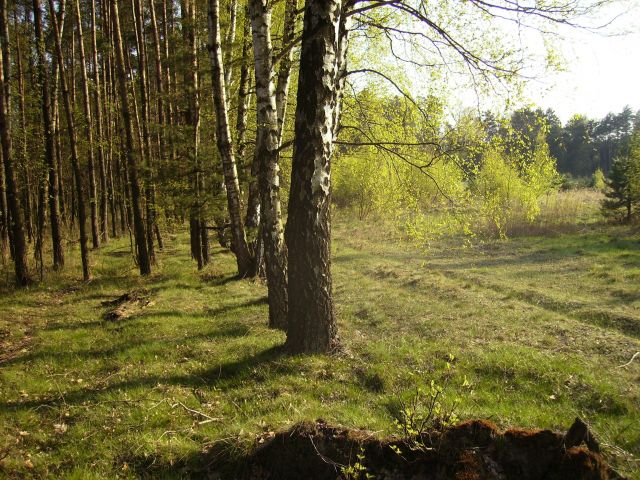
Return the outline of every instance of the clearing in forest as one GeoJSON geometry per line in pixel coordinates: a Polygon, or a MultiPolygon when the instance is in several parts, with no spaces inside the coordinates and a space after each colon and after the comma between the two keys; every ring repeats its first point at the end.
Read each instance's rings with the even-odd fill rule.
{"type": "Polygon", "coordinates": [[[188,237],[182,231],[170,237],[151,277],[138,277],[125,242],[115,241],[94,254],[94,281],[79,284],[77,264],[59,276],[52,273],[44,284],[18,292],[3,286],[0,309],[0,476],[8,478],[100,478],[186,475],[244,455],[248,449],[301,421],[325,420],[328,424],[370,430],[380,436],[401,432],[403,407],[417,400],[417,408],[426,408],[415,391],[441,386],[443,407],[461,419],[484,418],[503,428],[524,427],[566,430],[577,415],[586,420],[599,439],[606,458],[620,471],[640,480],[640,360],[623,367],[640,347],[640,251],[637,233],[626,227],[593,226],[573,234],[512,239],[464,248],[442,241],[427,252],[416,249],[405,238],[371,222],[355,222],[336,213],[333,255],[334,285],[341,338],[346,352],[336,356],[291,357],[280,354],[285,335],[267,328],[266,288],[261,282],[235,280],[235,259],[221,249],[215,249],[212,264],[199,274],[190,260],[188,237]]]}

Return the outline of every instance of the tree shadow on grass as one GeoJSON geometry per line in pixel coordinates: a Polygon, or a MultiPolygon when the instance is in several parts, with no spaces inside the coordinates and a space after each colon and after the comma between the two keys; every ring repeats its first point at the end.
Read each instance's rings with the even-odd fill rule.
{"type": "Polygon", "coordinates": [[[158,339],[135,339],[117,344],[107,348],[99,348],[84,350],[50,351],[42,349],[36,352],[30,352],[2,363],[1,366],[5,367],[24,364],[45,359],[49,359],[56,363],[81,359],[81,360],[104,359],[118,355],[134,349],[156,345],[165,349],[172,344],[203,340],[211,340],[227,338],[236,338],[246,336],[250,331],[250,327],[244,324],[236,323],[191,335],[158,339]]]}
{"type": "MultiPolygon", "coordinates": [[[[124,392],[130,389],[145,387],[150,389],[160,385],[168,385],[195,388],[205,386],[231,389],[241,384],[253,375],[253,370],[257,367],[274,361],[284,355],[284,349],[282,345],[276,345],[234,361],[221,364],[211,368],[197,371],[187,374],[170,375],[166,376],[158,375],[152,375],[129,379],[108,384],[107,386],[84,388],[66,392],[63,396],[41,400],[32,399],[21,401],[0,401],[0,411],[22,411],[45,407],[56,407],[61,405],[72,406],[97,401],[99,397],[115,392],[124,392]]],[[[273,371],[278,374],[286,374],[286,369],[279,368],[273,371]]]]}

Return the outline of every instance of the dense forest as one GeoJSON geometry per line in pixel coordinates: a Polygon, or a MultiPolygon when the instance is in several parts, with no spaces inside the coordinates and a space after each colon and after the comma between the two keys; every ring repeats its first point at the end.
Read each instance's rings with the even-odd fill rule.
{"type": "MultiPolygon", "coordinates": [[[[492,417],[501,400],[473,397],[486,379],[494,391],[526,371],[507,372],[529,348],[532,372],[542,356],[574,353],[544,337],[544,327],[527,323],[521,346],[510,313],[544,308],[560,338],[581,331],[593,356],[587,364],[560,371],[553,381],[580,390],[563,406],[615,431],[608,445],[615,465],[627,473],[637,466],[639,426],[624,423],[638,413],[638,384],[631,385],[638,343],[637,220],[640,214],[640,113],[629,106],[598,120],[577,114],[563,124],[554,111],[507,101],[507,92],[526,91],[528,65],[549,60],[564,28],[600,29],[583,23],[616,2],[469,0],[437,3],[411,0],[0,0],[0,255],[1,261],[0,364],[8,373],[0,383],[0,413],[11,419],[0,431],[19,447],[0,445],[0,469],[16,475],[57,476],[72,470],[20,458],[29,441],[20,422],[41,422],[37,397],[22,394],[15,377],[32,361],[33,372],[68,371],[70,359],[51,359],[69,349],[79,358],[109,362],[116,382],[123,366],[117,344],[99,353],[81,350],[94,335],[108,343],[156,333],[182,356],[221,365],[217,372],[179,372],[165,381],[197,398],[200,406],[191,405],[179,392],[157,400],[186,413],[193,428],[219,428],[215,402],[201,399],[221,391],[242,394],[244,404],[278,368],[317,368],[312,374],[338,392],[343,374],[381,402],[374,410],[394,414],[396,427],[414,443],[389,448],[408,464],[436,461],[452,476],[460,461],[428,456],[440,448],[425,442],[426,428],[454,429],[459,418],[441,404],[444,388],[421,378],[430,371],[446,386],[458,367],[453,353],[435,350],[439,340],[413,320],[425,311],[452,350],[465,351],[467,345],[445,335],[447,322],[459,322],[481,363],[503,342],[514,347],[481,372],[464,358],[461,402],[474,419],[473,404],[492,417]],[[249,342],[209,357],[209,347],[174,336],[182,322],[202,332],[211,325],[201,319],[210,315],[232,315],[228,337],[209,342],[249,342]],[[491,91],[500,107],[453,109],[442,89],[455,76],[479,97],[491,91]],[[395,388],[414,388],[410,380],[386,378],[396,370],[385,336],[395,337],[400,376],[421,376],[412,400],[382,397],[395,388]],[[549,47],[538,58],[516,39],[533,30],[549,47]],[[593,378],[593,370],[606,352],[613,379],[593,378]],[[136,332],[125,320],[153,321],[154,314],[164,321],[136,332]],[[472,321],[479,309],[497,313],[482,327],[472,321]],[[48,334],[58,326],[70,332],[64,346],[48,334]],[[409,323],[389,328],[388,319],[406,310],[409,323]],[[581,272],[567,279],[566,291],[554,286],[564,272],[581,272]],[[438,366],[422,367],[420,355],[433,356],[438,366]],[[481,380],[471,388],[464,362],[481,380]],[[245,361],[233,355],[265,347],[245,361]],[[97,305],[110,310],[95,321],[97,305]],[[332,246],[332,228],[337,225],[338,243],[332,246]],[[607,348],[597,345],[605,328],[607,348]],[[419,354],[403,350],[413,341],[419,354]],[[49,348],[41,357],[31,348],[49,348]],[[244,309],[228,303],[242,299],[244,309]],[[521,267],[531,279],[518,277],[521,267]],[[387,367],[373,371],[378,360],[387,367]]],[[[544,464],[571,478],[567,457],[580,473],[596,462],[603,478],[616,478],[591,442],[591,427],[578,418],[572,427],[583,433],[549,440],[563,452],[544,464]],[[562,455],[586,441],[585,461],[562,455]]],[[[87,404],[82,380],[76,373],[72,385],[47,401],[60,407],[52,439],[66,434],[69,423],[63,413],[87,404]]],[[[360,448],[361,459],[331,466],[340,478],[371,478],[364,458],[381,448],[360,440],[346,449],[360,448]]],[[[307,392],[293,418],[303,421],[336,398],[307,392]]],[[[167,352],[154,350],[137,363],[134,372],[179,370],[177,363],[157,365],[167,352]]],[[[118,458],[100,474],[134,475],[115,444],[103,456],[118,458]]],[[[112,387],[155,390],[165,379],[155,376],[112,387]]],[[[558,428],[561,422],[525,409],[524,422],[558,428]]],[[[470,436],[485,428],[497,446],[512,437],[482,423],[473,426],[470,436]]],[[[242,413],[248,423],[228,423],[242,432],[260,415],[242,413]]],[[[360,416],[369,412],[352,391],[335,395],[358,401],[360,416]]],[[[41,398],[58,393],[33,380],[41,398]]],[[[517,478],[502,456],[505,475],[485,478],[517,478]]],[[[171,426],[156,441],[183,431],[171,426]]],[[[318,423],[321,435],[341,436],[318,423]]],[[[289,425],[279,409],[275,426],[289,425]]],[[[544,390],[545,403],[561,396],[544,390]]],[[[261,392],[254,408],[267,408],[261,392]]],[[[223,408],[239,408],[233,396],[223,408]]],[[[297,473],[263,478],[299,478],[297,473]]],[[[541,392],[522,393],[528,402],[541,392]]],[[[270,435],[269,419],[259,424],[270,435]]]]}

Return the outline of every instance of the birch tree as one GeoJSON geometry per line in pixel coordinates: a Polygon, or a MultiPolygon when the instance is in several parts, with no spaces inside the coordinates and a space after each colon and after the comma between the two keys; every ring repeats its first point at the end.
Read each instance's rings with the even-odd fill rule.
{"type": "Polygon", "coordinates": [[[266,274],[268,286],[269,310],[269,326],[286,330],[287,324],[286,250],[284,242],[280,201],[279,169],[278,160],[279,138],[279,125],[272,58],[271,25],[271,12],[266,0],[250,0],[249,5],[253,36],[257,107],[257,134],[255,155],[259,163],[259,185],[261,201],[261,232],[265,255],[266,274]]]}
{"type": "Polygon", "coordinates": [[[295,134],[286,236],[288,255],[288,293],[289,303],[286,348],[291,353],[334,351],[339,345],[332,293],[331,260],[331,221],[330,212],[331,190],[331,160],[334,136],[339,114],[340,74],[345,65],[347,33],[342,0],[307,0],[305,4],[295,122],[295,134]]]}
{"type": "Polygon", "coordinates": [[[219,0],[209,0],[208,24],[209,30],[209,50],[212,66],[212,83],[216,122],[216,140],[218,150],[222,163],[231,228],[232,243],[231,248],[236,257],[239,276],[244,277],[252,274],[254,267],[254,262],[248,247],[242,219],[242,209],[237,169],[229,125],[227,106],[227,100],[222,53],[220,25],[220,11],[219,0]]]}

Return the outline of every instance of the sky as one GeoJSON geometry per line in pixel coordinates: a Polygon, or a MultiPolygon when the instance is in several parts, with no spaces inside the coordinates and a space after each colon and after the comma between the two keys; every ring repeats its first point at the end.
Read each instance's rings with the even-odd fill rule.
{"type": "Polygon", "coordinates": [[[572,30],[565,32],[565,38],[560,48],[564,58],[564,67],[566,71],[547,76],[546,78],[532,81],[527,91],[532,102],[544,108],[553,108],[562,120],[566,121],[574,114],[583,114],[591,118],[601,118],[609,112],[620,112],[626,105],[630,105],[634,111],[640,110],[640,2],[636,2],[632,9],[619,18],[603,32],[596,33],[582,30],[572,30]]]}

